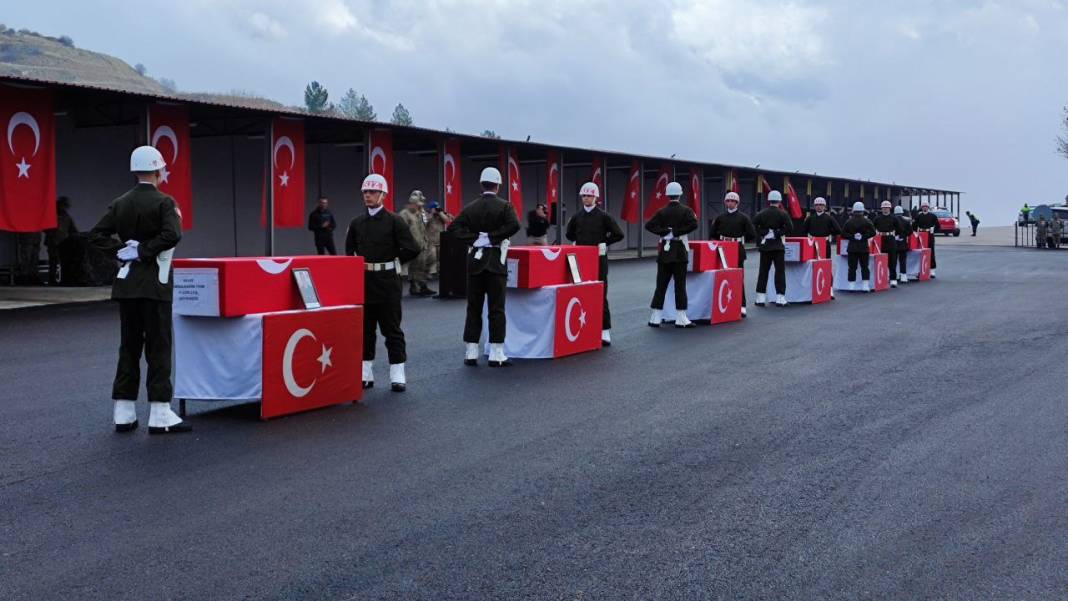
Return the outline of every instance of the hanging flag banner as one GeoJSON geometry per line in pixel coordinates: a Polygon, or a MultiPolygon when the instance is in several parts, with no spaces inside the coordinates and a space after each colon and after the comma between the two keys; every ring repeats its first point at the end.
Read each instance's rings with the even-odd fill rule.
{"type": "Polygon", "coordinates": [[[372,174],[382,175],[386,180],[389,193],[385,195],[384,205],[387,210],[394,211],[394,199],[397,193],[394,180],[392,134],[391,130],[373,130],[370,135],[368,171],[372,174]]]}
{"type": "Polygon", "coordinates": [[[703,172],[699,167],[693,166],[690,173],[690,205],[696,216],[699,220],[701,218],[702,200],[702,192],[703,172]]]}
{"type": "Polygon", "coordinates": [[[154,104],[149,106],[149,143],[162,153],[165,163],[159,189],[174,198],[177,204],[181,218],[183,231],[193,229],[190,126],[189,128],[188,109],[185,105],[154,104]]]}
{"type": "Polygon", "coordinates": [[[787,176],[784,180],[788,205],[788,211],[792,219],[800,219],[803,215],[803,213],[800,201],[795,189],[787,176]]]}
{"type": "Polygon", "coordinates": [[[603,157],[594,157],[591,168],[591,176],[590,181],[598,186],[598,189],[602,191],[602,195],[598,202],[603,202],[604,198],[603,190],[604,186],[604,165],[605,165],[603,157]]]}
{"type": "Polygon", "coordinates": [[[645,211],[644,218],[646,220],[650,219],[657,211],[668,203],[666,192],[666,186],[671,180],[672,169],[670,164],[664,163],[661,167],[658,175],[650,194],[645,211]]]}
{"type": "Polygon", "coordinates": [[[460,140],[452,138],[445,141],[444,162],[443,166],[445,189],[445,211],[455,216],[462,210],[462,179],[460,166],[461,156],[460,140]]]}
{"type": "MultiPolygon", "coordinates": [[[[291,228],[304,227],[305,184],[305,151],[304,122],[298,119],[276,118],[272,124],[272,132],[270,160],[273,167],[274,227],[291,228]]],[[[265,188],[261,216],[261,226],[267,226],[267,201],[265,188]]],[[[269,178],[272,170],[268,169],[267,175],[269,178]]]]}
{"type": "Polygon", "coordinates": [[[5,136],[0,142],[0,229],[15,232],[37,232],[57,227],[55,168],[55,150],[53,100],[50,92],[5,87],[0,97],[0,125],[5,136]]]}
{"type": "Polygon", "coordinates": [[[546,181],[546,194],[550,223],[555,224],[557,221],[557,205],[560,187],[560,170],[559,153],[556,151],[548,151],[547,156],[546,181]]]}
{"type": "Polygon", "coordinates": [[[524,215],[523,209],[522,185],[516,147],[511,147],[508,152],[507,163],[507,173],[506,182],[508,186],[508,198],[515,210],[518,217],[522,219],[524,215]]]}
{"type": "Polygon", "coordinates": [[[739,183],[734,169],[730,169],[727,173],[726,191],[731,192],[740,193],[740,183],[739,183]]]}
{"type": "Polygon", "coordinates": [[[631,223],[639,222],[641,178],[641,164],[637,161],[633,161],[630,170],[627,187],[621,214],[621,219],[626,222],[631,223]]]}

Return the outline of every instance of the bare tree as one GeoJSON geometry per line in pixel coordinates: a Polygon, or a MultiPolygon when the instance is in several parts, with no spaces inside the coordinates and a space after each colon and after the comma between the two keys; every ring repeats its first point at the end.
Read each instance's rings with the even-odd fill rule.
{"type": "Polygon", "coordinates": [[[1063,136],[1058,136],[1056,140],[1057,144],[1057,152],[1066,158],[1068,158],[1068,106],[1066,106],[1064,110],[1064,114],[1062,123],[1065,133],[1063,136]]]}

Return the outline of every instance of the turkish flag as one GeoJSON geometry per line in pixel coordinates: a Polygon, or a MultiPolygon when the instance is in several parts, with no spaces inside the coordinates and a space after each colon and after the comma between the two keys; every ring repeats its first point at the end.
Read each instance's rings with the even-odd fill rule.
{"type": "Polygon", "coordinates": [[[262,395],[261,417],[267,419],[281,415],[342,403],[358,401],[362,394],[361,373],[362,349],[363,307],[348,306],[311,311],[302,311],[266,314],[263,318],[262,395]]]}
{"type": "MultiPolygon", "coordinates": [[[[271,158],[273,169],[274,225],[278,227],[304,227],[305,183],[305,163],[304,124],[302,120],[276,118],[272,125],[271,158]]],[[[266,225],[266,204],[264,210],[261,223],[266,225]]]]}
{"type": "Polygon", "coordinates": [[[639,218],[640,203],[641,175],[641,167],[639,162],[633,161],[630,169],[630,173],[626,190],[626,194],[621,212],[621,219],[626,222],[631,223],[637,222],[639,218]]]}
{"type": "Polygon", "coordinates": [[[711,316],[711,323],[715,324],[741,320],[741,314],[744,278],[744,270],[740,268],[715,270],[713,298],[711,316]]]}
{"type": "Polygon", "coordinates": [[[763,175],[758,175],[757,180],[757,193],[767,193],[773,190],[772,188],[763,175]]]}
{"type": "Polygon", "coordinates": [[[604,202],[604,196],[603,190],[604,184],[604,161],[603,157],[594,157],[591,166],[591,176],[590,181],[598,186],[598,189],[602,191],[601,198],[599,198],[598,202],[604,202]]]}
{"type": "Polygon", "coordinates": [[[187,107],[183,105],[154,104],[149,107],[149,141],[163,156],[166,165],[162,173],[162,180],[158,189],[174,198],[178,205],[183,230],[193,229],[190,128],[187,107]]]}
{"type": "Polygon", "coordinates": [[[461,157],[460,141],[454,138],[445,141],[444,168],[445,194],[445,211],[455,216],[462,210],[462,181],[460,165],[461,157]]]}
{"type": "Polygon", "coordinates": [[[740,194],[740,185],[737,178],[735,170],[732,169],[728,171],[727,179],[727,183],[726,187],[728,192],[734,192],[740,194]]]}
{"type": "Polygon", "coordinates": [[[690,196],[691,206],[697,218],[701,219],[702,191],[703,171],[697,167],[691,167],[690,180],[690,196]]]}
{"type": "Polygon", "coordinates": [[[507,175],[506,182],[508,186],[508,199],[512,203],[517,215],[522,219],[523,213],[523,207],[522,186],[516,148],[512,147],[508,149],[507,160],[507,175]]]}
{"type": "Polygon", "coordinates": [[[0,230],[19,232],[37,232],[57,227],[56,202],[53,99],[49,92],[5,87],[0,95],[0,123],[5,137],[0,142],[0,230]]]}
{"type": "Polygon", "coordinates": [[[811,295],[813,304],[823,303],[829,301],[833,282],[832,259],[818,259],[810,262],[812,269],[812,283],[811,295]]]}
{"type": "Polygon", "coordinates": [[[547,194],[547,204],[549,212],[550,223],[556,224],[557,220],[557,203],[560,190],[560,168],[559,153],[555,151],[548,151],[547,156],[546,188],[547,194]]]}
{"type": "Polygon", "coordinates": [[[878,291],[889,290],[889,272],[888,255],[884,253],[871,254],[872,264],[872,270],[874,278],[874,283],[873,290],[878,291]]]}
{"type": "Polygon", "coordinates": [[[648,220],[661,208],[667,205],[668,201],[666,194],[666,186],[671,180],[671,166],[666,163],[662,165],[648,200],[645,212],[644,219],[648,220]]]}
{"type": "Polygon", "coordinates": [[[394,208],[393,198],[396,194],[393,175],[394,174],[393,161],[392,134],[390,130],[373,130],[370,135],[369,173],[382,175],[386,181],[389,193],[385,195],[383,203],[386,209],[392,212],[394,208]]]}
{"type": "Polygon", "coordinates": [[[553,357],[560,357],[577,353],[601,349],[601,335],[603,319],[603,282],[593,282],[580,284],[560,286],[556,290],[555,327],[553,357]]]}
{"type": "Polygon", "coordinates": [[[799,198],[789,178],[785,178],[785,183],[789,213],[793,219],[800,219],[803,214],[799,198]]]}

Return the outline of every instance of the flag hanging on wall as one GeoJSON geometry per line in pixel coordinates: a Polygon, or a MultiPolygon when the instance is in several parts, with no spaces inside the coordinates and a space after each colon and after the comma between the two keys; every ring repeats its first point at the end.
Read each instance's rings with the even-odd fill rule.
{"type": "Polygon", "coordinates": [[[666,192],[666,186],[671,180],[672,166],[664,162],[661,167],[658,175],[650,194],[645,210],[644,219],[648,220],[661,208],[668,203],[666,192]]]}
{"type": "Polygon", "coordinates": [[[0,143],[0,230],[19,232],[37,232],[57,227],[53,99],[50,92],[4,87],[0,99],[0,123],[6,136],[0,143]]]}
{"type": "Polygon", "coordinates": [[[462,156],[460,143],[459,139],[451,138],[445,142],[444,162],[443,169],[445,188],[445,211],[455,216],[462,210],[462,178],[460,164],[462,156]]]}
{"type": "Polygon", "coordinates": [[[148,120],[149,143],[162,153],[166,165],[163,171],[159,189],[174,198],[178,206],[183,230],[193,229],[193,221],[190,130],[187,107],[183,105],[163,104],[150,104],[148,120]]]}
{"type": "Polygon", "coordinates": [[[384,205],[387,210],[394,211],[394,199],[398,193],[395,187],[394,176],[392,134],[391,130],[373,130],[370,135],[368,173],[382,175],[386,180],[389,193],[385,195],[384,205]]]}
{"type": "Polygon", "coordinates": [[[621,219],[626,222],[633,223],[639,221],[640,203],[641,177],[641,164],[637,161],[633,161],[630,170],[623,207],[621,213],[621,219]]]}
{"type": "Polygon", "coordinates": [[[696,216],[699,220],[701,218],[702,202],[702,192],[703,172],[701,168],[693,166],[690,173],[690,205],[696,216]]]}
{"type": "Polygon", "coordinates": [[[546,194],[550,223],[557,223],[557,204],[560,191],[560,170],[559,153],[556,151],[548,151],[547,156],[546,183],[546,194]]]}

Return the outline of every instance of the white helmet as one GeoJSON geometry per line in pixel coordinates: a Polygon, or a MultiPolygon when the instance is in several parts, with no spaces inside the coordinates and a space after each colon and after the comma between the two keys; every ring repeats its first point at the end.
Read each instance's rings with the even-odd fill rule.
{"type": "Polygon", "coordinates": [[[921,208],[926,207],[930,208],[930,204],[929,201],[925,200],[922,200],[920,204],[920,206],[921,208]]]}
{"type": "Polygon", "coordinates": [[[161,153],[154,146],[146,145],[134,149],[130,157],[130,172],[154,172],[165,168],[165,162],[161,153]]]}
{"type": "Polygon", "coordinates": [[[599,189],[596,183],[590,182],[586,182],[581,188],[579,194],[581,196],[588,196],[599,197],[599,189]]]}
{"type": "Polygon", "coordinates": [[[681,186],[678,182],[671,182],[667,184],[665,192],[667,196],[672,197],[681,197],[683,193],[683,190],[681,186]]]}
{"type": "Polygon", "coordinates": [[[852,211],[856,213],[857,212],[858,212],[862,213],[866,211],[865,206],[863,202],[858,201],[854,203],[852,211]]]}
{"type": "Polygon", "coordinates": [[[767,199],[769,203],[782,203],[782,196],[780,192],[776,190],[772,190],[774,191],[769,192],[767,199]]]}
{"type": "Polygon", "coordinates": [[[732,191],[727,193],[724,200],[729,201],[740,202],[740,197],[738,193],[732,191]]]}
{"type": "Polygon", "coordinates": [[[899,215],[904,214],[904,208],[900,206],[896,206],[893,211],[895,215],[899,215]]]}
{"type": "Polygon", "coordinates": [[[817,197],[813,202],[814,205],[821,205],[825,206],[827,205],[827,201],[822,197],[817,197]]]}
{"type": "Polygon", "coordinates": [[[502,177],[500,171],[494,167],[487,167],[482,170],[480,177],[480,183],[489,183],[498,185],[502,185],[502,177]]]}
{"type": "Polygon", "coordinates": [[[880,208],[892,208],[892,203],[889,201],[882,201],[881,205],[880,203],[880,208]]]}
{"type": "Polygon", "coordinates": [[[388,185],[384,177],[379,174],[369,174],[363,181],[361,191],[379,191],[388,194],[388,185]]]}

